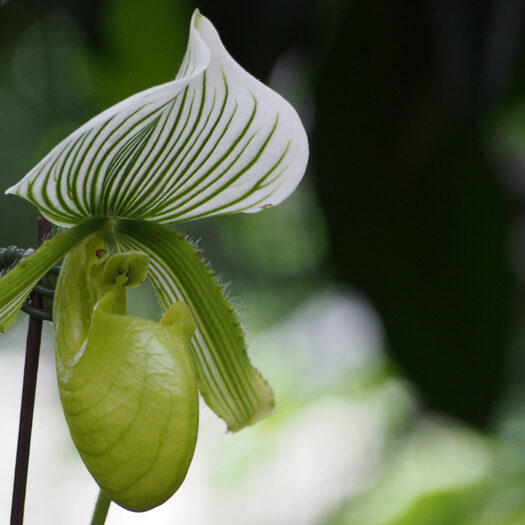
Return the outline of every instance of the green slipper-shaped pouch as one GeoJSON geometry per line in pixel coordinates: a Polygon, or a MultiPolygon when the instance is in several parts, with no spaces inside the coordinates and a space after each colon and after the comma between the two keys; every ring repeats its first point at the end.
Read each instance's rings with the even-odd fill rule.
{"type": "Polygon", "coordinates": [[[64,263],[57,286],[54,310],[58,383],[64,412],[74,442],[85,464],[105,494],[118,504],[130,510],[145,511],[157,506],[167,500],[177,489],[185,478],[195,447],[198,423],[198,396],[195,369],[188,347],[195,327],[190,311],[184,303],[175,303],[165,314],[160,323],[126,315],[125,286],[138,286],[146,276],[149,257],[141,252],[120,253],[100,259],[106,248],[102,236],[94,234],[69,254],[64,263]]]}

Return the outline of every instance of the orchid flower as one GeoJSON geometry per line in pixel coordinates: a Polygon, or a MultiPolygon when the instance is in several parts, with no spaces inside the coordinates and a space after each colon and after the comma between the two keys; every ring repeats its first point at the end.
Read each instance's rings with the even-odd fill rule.
{"type": "Polygon", "coordinates": [[[104,493],[126,509],[143,511],[162,503],[175,492],[184,479],[194,451],[198,421],[198,392],[232,432],[253,424],[273,411],[274,401],[270,387],[248,359],[243,332],[233,308],[196,249],[180,234],[165,225],[236,212],[254,213],[281,202],[294,190],[304,173],[308,156],[307,138],[297,113],[284,99],[251,76],[229,56],[211,22],[195,10],[191,23],[187,50],[176,79],[134,95],[99,114],[60,143],[18,183],[6,191],[31,201],[49,221],[64,228],[0,279],[0,332],[10,327],[29,293],[46,272],[65,256],[56,290],[53,315],[58,381],[62,403],[72,438],[83,460],[104,493]],[[159,323],[126,315],[126,286],[139,286],[148,277],[165,313],[159,323]]]}

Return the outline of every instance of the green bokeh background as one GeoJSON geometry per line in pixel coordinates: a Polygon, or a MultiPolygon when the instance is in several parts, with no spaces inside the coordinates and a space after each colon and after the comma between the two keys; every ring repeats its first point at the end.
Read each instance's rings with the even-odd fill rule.
{"type": "MultiPolygon", "coordinates": [[[[185,48],[191,11],[197,7],[214,22],[228,50],[246,69],[281,93],[298,109],[309,134],[312,158],[299,190],[281,206],[254,215],[232,216],[188,223],[180,228],[198,241],[243,317],[255,362],[276,389],[279,410],[268,420],[232,438],[237,443],[212,455],[211,501],[223,503],[212,523],[256,524],[447,525],[525,525],[525,355],[524,332],[525,222],[525,10],[518,0],[448,2],[309,0],[228,1],[142,0],[10,0],[0,7],[0,190],[16,182],[54,145],[91,116],[128,95],[173,78],[185,48]],[[250,511],[247,500],[261,505],[250,511]]],[[[30,204],[10,196],[0,203],[0,246],[34,244],[37,212],[30,204]]],[[[149,317],[159,315],[150,289],[132,293],[131,312],[149,317]]],[[[0,365],[0,382],[7,382],[7,364],[0,365]]],[[[29,493],[28,515],[38,513],[29,493]]],[[[142,523],[158,523],[144,514],[142,523]]],[[[35,488],[46,482],[35,477],[35,488]]]]}

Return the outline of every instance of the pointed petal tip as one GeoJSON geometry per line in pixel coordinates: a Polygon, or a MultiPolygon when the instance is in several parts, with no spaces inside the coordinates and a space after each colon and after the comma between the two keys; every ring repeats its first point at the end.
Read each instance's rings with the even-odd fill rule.
{"type": "Polygon", "coordinates": [[[19,184],[16,184],[12,186],[5,190],[4,194],[7,195],[14,194],[16,193],[16,189],[18,185],[19,184]]]}
{"type": "Polygon", "coordinates": [[[266,405],[260,407],[259,411],[253,415],[253,416],[250,420],[242,422],[242,424],[236,423],[227,422],[227,431],[232,433],[236,433],[240,431],[249,426],[253,426],[269,416],[272,415],[275,410],[275,400],[273,395],[273,391],[269,387],[266,381],[268,388],[272,395],[266,401],[266,405]]]}

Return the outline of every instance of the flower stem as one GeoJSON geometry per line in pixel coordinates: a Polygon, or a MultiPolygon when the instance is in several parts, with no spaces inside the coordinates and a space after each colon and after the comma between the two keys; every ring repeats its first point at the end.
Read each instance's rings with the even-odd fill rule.
{"type": "Polygon", "coordinates": [[[91,522],[91,525],[104,525],[108,512],[111,503],[111,499],[109,498],[100,490],[97,499],[95,508],[91,522]]]}
{"type": "MultiPolygon", "coordinates": [[[[26,350],[20,418],[12,503],[11,514],[11,525],[21,525],[23,521],[30,445],[34,405],[40,348],[42,320],[30,316],[26,344],[26,350]]],[[[40,245],[51,230],[51,224],[45,219],[41,217],[38,221],[38,244],[40,245]]],[[[42,308],[42,297],[33,293],[31,301],[35,307],[42,308]]]]}

